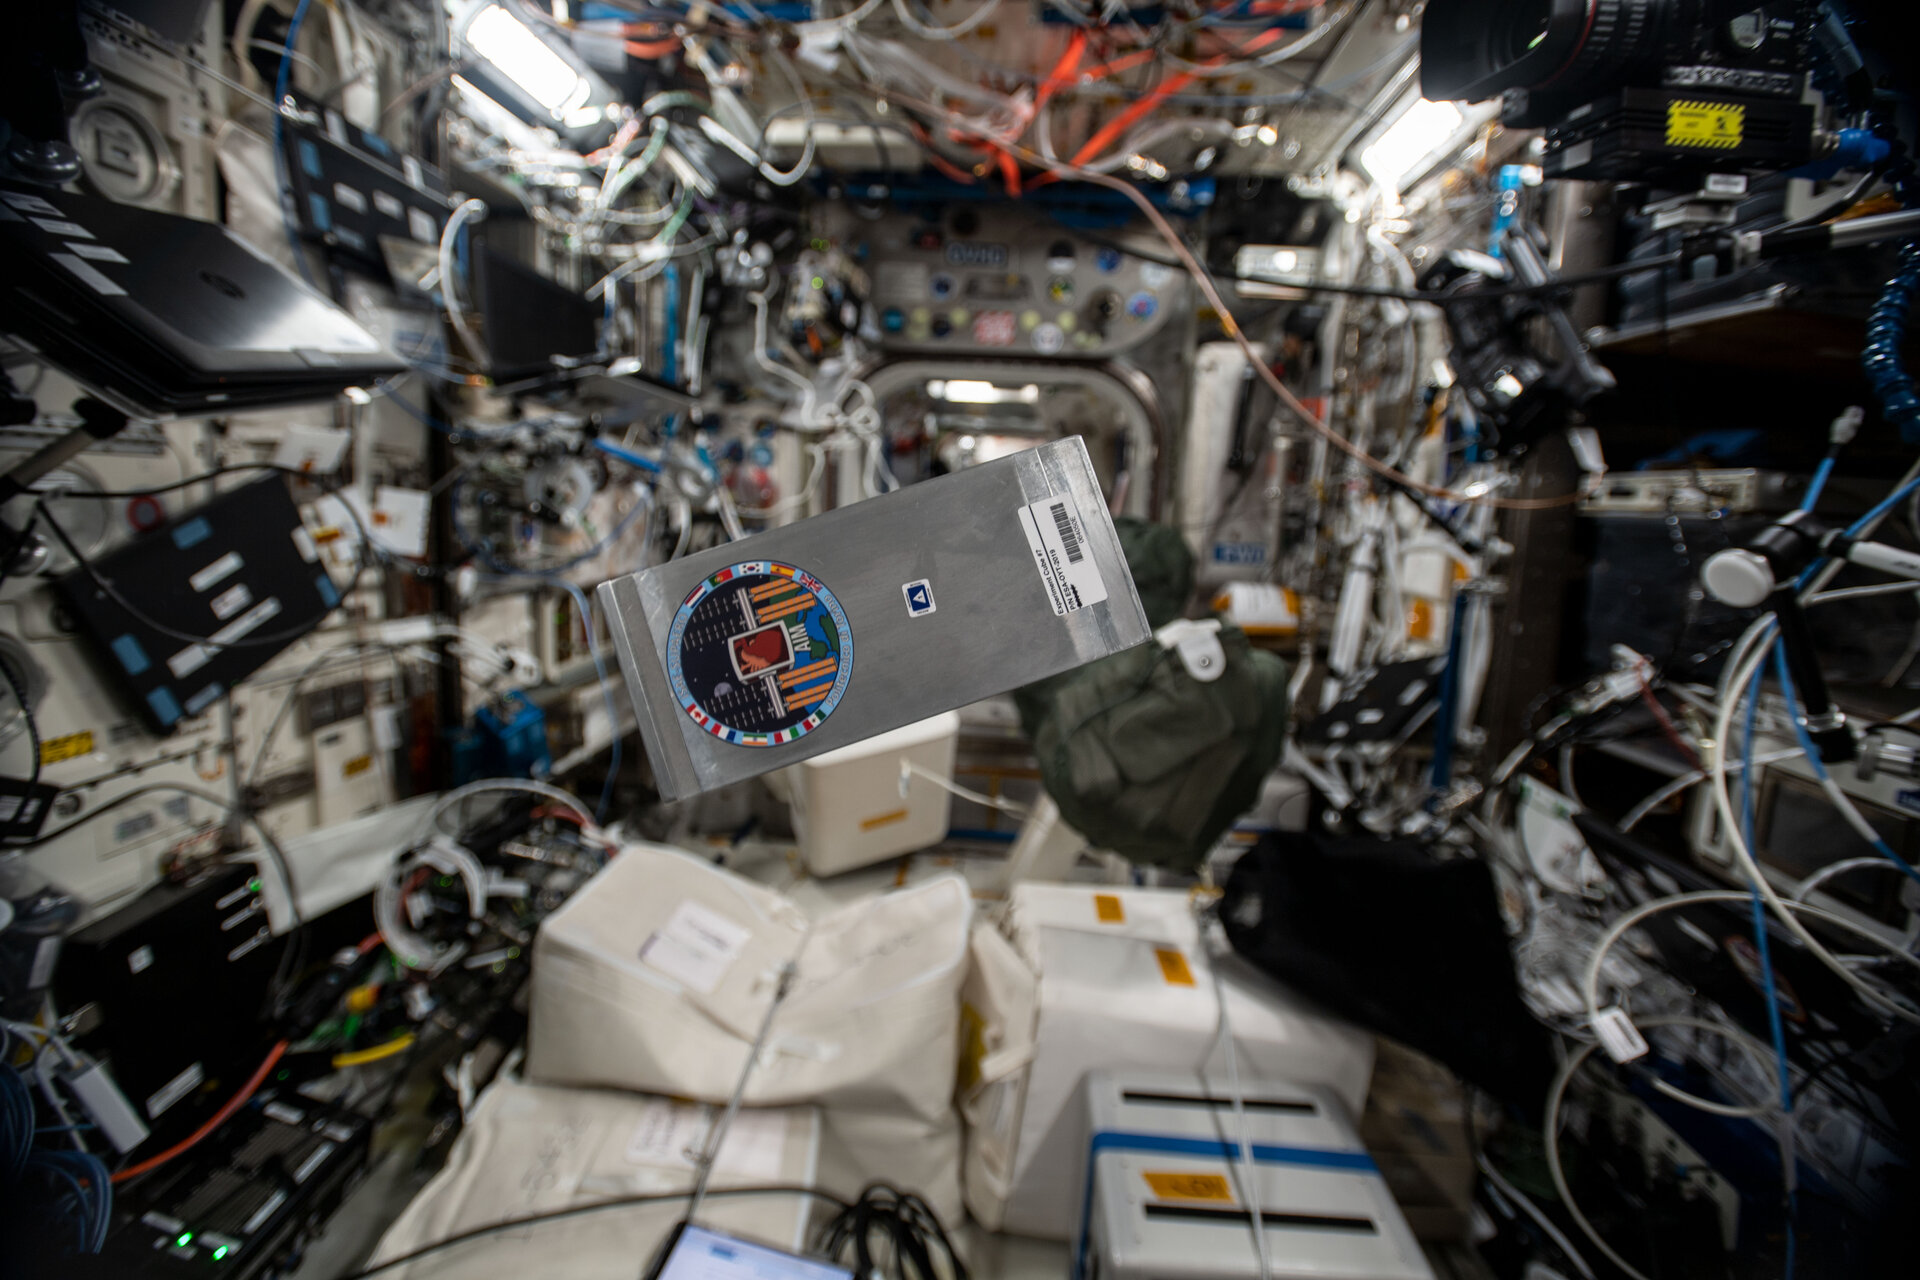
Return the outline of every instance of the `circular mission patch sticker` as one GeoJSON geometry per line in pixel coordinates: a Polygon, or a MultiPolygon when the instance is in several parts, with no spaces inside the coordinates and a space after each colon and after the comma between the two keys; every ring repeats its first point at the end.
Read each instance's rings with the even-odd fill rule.
{"type": "Polygon", "coordinates": [[[674,617],[667,640],[668,676],[677,701],[694,722],[718,738],[746,747],[771,747],[795,741],[819,726],[839,704],[852,677],[853,645],[847,618],[838,600],[819,580],[793,566],[767,561],[735,563],[706,579],[687,596],[674,617]]]}

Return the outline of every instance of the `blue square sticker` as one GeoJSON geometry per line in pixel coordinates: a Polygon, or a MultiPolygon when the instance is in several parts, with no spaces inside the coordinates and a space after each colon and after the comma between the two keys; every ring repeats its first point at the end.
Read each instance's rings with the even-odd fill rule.
{"type": "Polygon", "coordinates": [[[902,588],[910,617],[919,617],[932,614],[937,610],[929,580],[924,579],[902,585],[902,588]]]}

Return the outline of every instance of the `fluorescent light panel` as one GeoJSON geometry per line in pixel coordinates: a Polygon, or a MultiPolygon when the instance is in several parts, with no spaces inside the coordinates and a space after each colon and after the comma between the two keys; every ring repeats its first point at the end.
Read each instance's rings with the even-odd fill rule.
{"type": "Polygon", "coordinates": [[[1435,102],[1419,99],[1360,153],[1360,164],[1376,182],[1383,186],[1398,189],[1401,180],[1449,140],[1466,119],[1458,106],[1451,102],[1435,102]]]}
{"type": "Polygon", "coordinates": [[[584,106],[593,89],[585,77],[542,38],[502,6],[495,4],[480,8],[468,22],[462,39],[475,52],[479,54],[558,120],[584,106]]]}

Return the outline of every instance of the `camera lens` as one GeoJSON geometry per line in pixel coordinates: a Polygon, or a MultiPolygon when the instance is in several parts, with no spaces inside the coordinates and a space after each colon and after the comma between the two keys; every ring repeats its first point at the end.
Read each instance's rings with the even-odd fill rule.
{"type": "Polygon", "coordinates": [[[1507,0],[1488,26],[1493,45],[1493,61],[1499,66],[1511,65],[1539,45],[1548,33],[1552,0],[1507,0]]]}

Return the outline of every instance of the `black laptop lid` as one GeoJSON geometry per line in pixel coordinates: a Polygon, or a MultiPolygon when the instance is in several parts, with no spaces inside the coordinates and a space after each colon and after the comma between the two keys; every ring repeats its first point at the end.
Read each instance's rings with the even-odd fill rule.
{"type": "Polygon", "coordinates": [[[59,191],[0,188],[0,278],[8,288],[0,322],[79,376],[165,410],[327,396],[349,385],[400,372],[405,366],[348,314],[222,226],[59,191]]]}

